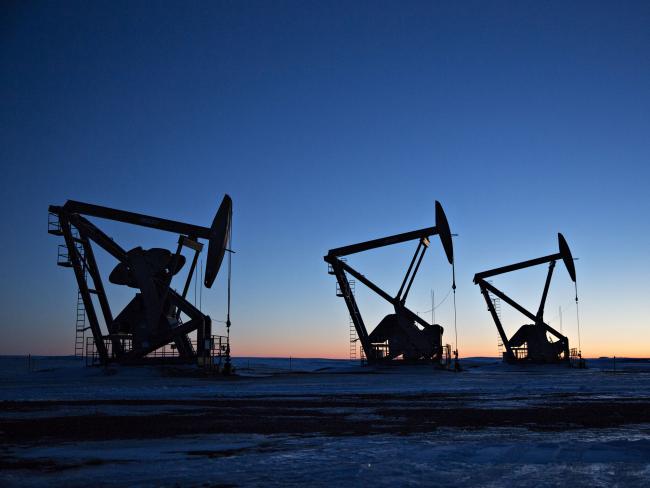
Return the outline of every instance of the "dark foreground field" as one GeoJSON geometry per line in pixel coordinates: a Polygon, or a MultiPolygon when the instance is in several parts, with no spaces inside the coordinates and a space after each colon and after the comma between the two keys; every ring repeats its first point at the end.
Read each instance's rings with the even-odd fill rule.
{"type": "Polygon", "coordinates": [[[616,373],[607,361],[595,361],[588,371],[557,368],[511,368],[489,360],[466,361],[466,372],[457,374],[420,367],[378,369],[360,368],[341,361],[294,361],[290,372],[282,360],[240,361],[242,376],[228,379],[185,375],[178,371],[143,368],[104,370],[83,368],[73,361],[42,359],[33,372],[25,370],[18,359],[3,359],[0,422],[0,481],[3,486],[80,485],[196,486],[279,485],[431,485],[433,479],[443,483],[503,486],[607,485],[646,486],[650,476],[650,364],[642,362],[618,363],[616,373]]]}

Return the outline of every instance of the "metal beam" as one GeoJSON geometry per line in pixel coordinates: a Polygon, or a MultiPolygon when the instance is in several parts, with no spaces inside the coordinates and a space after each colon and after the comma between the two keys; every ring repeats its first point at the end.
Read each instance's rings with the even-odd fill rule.
{"type": "Polygon", "coordinates": [[[82,233],[80,233],[81,241],[84,250],[84,254],[87,264],[87,269],[93,281],[93,286],[98,298],[102,312],[109,334],[114,334],[119,331],[113,329],[113,317],[96,261],[94,255],[91,243],[89,241],[82,233]]]}
{"type": "Polygon", "coordinates": [[[544,327],[547,331],[548,332],[557,337],[558,339],[565,340],[567,339],[567,337],[558,332],[558,331],[549,325],[544,322],[541,322],[540,325],[544,327]]]}
{"type": "MultiPolygon", "coordinates": [[[[376,293],[390,303],[394,305],[396,303],[394,298],[384,291],[363,275],[347,264],[337,259],[337,261],[341,267],[343,269],[376,293]]],[[[333,258],[325,257],[331,259],[333,258]]]]}
{"type": "Polygon", "coordinates": [[[333,259],[337,261],[343,270],[347,272],[395,307],[400,307],[400,309],[416,322],[420,323],[423,327],[427,327],[431,325],[415,313],[406,307],[363,275],[346,263],[341,261],[334,257],[325,256],[325,259],[328,263],[333,264],[333,259]]]}
{"type": "Polygon", "coordinates": [[[534,322],[538,321],[537,320],[536,316],[492,285],[485,280],[481,280],[480,285],[486,288],[495,295],[497,296],[534,322]]]}
{"type": "Polygon", "coordinates": [[[538,323],[544,327],[549,332],[559,338],[567,338],[561,334],[556,330],[552,327],[544,322],[538,322],[537,317],[519,304],[492,285],[486,281],[481,280],[479,285],[486,288],[495,295],[503,300],[528,318],[535,323],[538,323]]]}
{"type": "MultiPolygon", "coordinates": [[[[109,334],[115,334],[119,332],[115,328],[112,314],[97,264],[95,258],[91,243],[82,231],[79,230],[80,240],[84,250],[84,256],[86,263],[86,267],[93,282],[93,287],[98,298],[106,326],[108,330],[109,334]]],[[[112,354],[118,356],[123,353],[122,344],[117,338],[112,341],[112,354]]]]}
{"type": "Polygon", "coordinates": [[[537,314],[537,322],[543,322],[543,314],[546,301],[554,268],[557,261],[550,261],[549,267],[545,284],[537,314]]]}
{"type": "Polygon", "coordinates": [[[422,250],[416,266],[411,276],[410,280],[403,297],[401,297],[400,301],[403,305],[404,304],[407,298],[409,292],[422,261],[427,248],[425,245],[422,250]]]}
{"type": "Polygon", "coordinates": [[[405,285],[409,277],[416,260],[419,252],[423,244],[421,239],[417,247],[412,259],[409,265],[408,269],[397,294],[394,300],[400,300],[401,295],[405,285]]]}
{"type": "MultiPolygon", "coordinates": [[[[435,324],[430,324],[414,312],[409,309],[401,304],[399,304],[400,309],[412,319],[417,322],[424,327],[428,327],[433,325],[435,324]]],[[[442,330],[442,326],[437,326],[440,327],[442,330]]]]}
{"type": "Polygon", "coordinates": [[[428,237],[437,233],[437,228],[436,226],[395,235],[337,248],[328,251],[328,256],[334,256],[339,257],[348,255],[390,245],[428,237]]]}
{"type": "Polygon", "coordinates": [[[127,252],[112,239],[85,218],[75,214],[66,214],[66,218],[82,233],[88,238],[92,240],[119,261],[124,263],[128,263],[127,252]]]}
{"type": "MultiPolygon", "coordinates": [[[[167,294],[172,305],[176,306],[179,311],[179,316],[181,311],[194,321],[201,321],[201,325],[197,330],[197,353],[204,353],[205,344],[204,342],[206,338],[211,338],[211,321],[210,317],[204,314],[184,297],[179,295],[176,291],[168,287],[167,294]]],[[[186,334],[182,335],[176,334],[176,343],[182,342],[191,349],[191,345],[189,339],[186,334]]]]}
{"type": "MultiPolygon", "coordinates": [[[[107,219],[156,229],[201,238],[208,239],[210,234],[210,228],[185,223],[157,217],[138,213],[120,210],[102,206],[69,200],[62,206],[66,212],[75,213],[107,219]]],[[[50,212],[54,207],[50,207],[50,212]]]]}
{"type": "Polygon", "coordinates": [[[560,253],[554,254],[505,266],[489,270],[475,274],[474,279],[474,283],[477,284],[480,279],[484,279],[493,276],[538,265],[562,258],[560,253]]]}

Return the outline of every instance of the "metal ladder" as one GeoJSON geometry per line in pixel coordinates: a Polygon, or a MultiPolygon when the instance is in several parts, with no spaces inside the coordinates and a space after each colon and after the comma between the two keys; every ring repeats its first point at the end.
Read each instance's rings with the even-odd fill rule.
{"type": "MultiPolygon", "coordinates": [[[[357,345],[358,339],[356,330],[354,322],[351,316],[349,316],[349,353],[349,359],[353,361],[357,361],[357,345]]],[[[349,281],[350,289],[353,296],[355,293],[355,280],[349,281]]]]}
{"type": "MultiPolygon", "coordinates": [[[[84,302],[79,288],[78,290],[76,309],[75,332],[74,356],[80,358],[84,357],[86,347],[85,340],[85,332],[89,327],[86,326],[86,316],[84,302]]],[[[57,254],[57,265],[64,267],[71,267],[72,263],[70,259],[68,248],[65,244],[59,244],[57,254]]],[[[75,242],[75,246],[83,265],[84,275],[84,279],[87,280],[87,270],[83,245],[80,243],[78,230],[72,226],[72,236],[75,242]]],[[[56,214],[48,213],[48,233],[58,236],[63,236],[60,222],[56,214]]]]}
{"type": "Polygon", "coordinates": [[[355,327],[351,317],[349,318],[350,336],[350,347],[349,356],[350,360],[357,360],[357,342],[358,340],[355,327]]]}
{"type": "MultiPolygon", "coordinates": [[[[357,346],[358,338],[354,322],[351,315],[349,317],[349,360],[357,360],[357,346]]],[[[351,295],[354,296],[355,292],[356,280],[348,280],[349,290],[351,295]]],[[[337,281],[336,286],[336,295],[339,297],[344,297],[344,291],[340,287],[339,283],[337,281]]]]}
{"type": "MultiPolygon", "coordinates": [[[[351,315],[349,315],[349,359],[353,361],[357,361],[357,351],[359,338],[358,337],[353,319],[351,315]]],[[[348,280],[349,290],[350,293],[353,297],[355,294],[356,280],[348,280]]],[[[336,296],[341,297],[345,297],[345,294],[337,280],[336,285],[336,296]]],[[[334,274],[334,273],[331,263],[328,267],[328,274],[334,274]]],[[[364,357],[363,348],[359,348],[362,362],[365,358],[364,357]]],[[[346,262],[347,258],[341,258],[341,262],[346,262]]]]}
{"type": "Polygon", "coordinates": [[[85,342],[86,316],[85,309],[80,290],[78,290],[78,294],[76,310],[75,337],[75,357],[82,358],[84,357],[85,342]]]}
{"type": "MultiPolygon", "coordinates": [[[[494,308],[499,320],[501,320],[501,299],[498,297],[490,293],[490,298],[493,304],[494,308]]],[[[497,343],[499,358],[503,357],[503,352],[504,354],[505,348],[501,336],[497,334],[497,343]]],[[[492,284],[492,280],[487,280],[488,283],[492,284]]]]}
{"type": "MultiPolygon", "coordinates": [[[[77,303],[76,308],[75,335],[75,357],[82,358],[84,357],[85,347],[85,331],[89,328],[86,324],[86,316],[85,307],[81,293],[82,292],[78,289],[77,303]]],[[[84,281],[87,281],[87,267],[83,245],[79,241],[79,235],[77,230],[73,228],[73,236],[78,253],[83,266],[84,277],[84,281]]]]}

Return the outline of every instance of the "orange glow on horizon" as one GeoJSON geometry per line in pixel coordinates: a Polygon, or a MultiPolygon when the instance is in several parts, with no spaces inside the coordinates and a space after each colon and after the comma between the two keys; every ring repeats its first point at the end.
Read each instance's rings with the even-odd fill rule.
{"type": "MultiPolygon", "coordinates": [[[[283,358],[310,358],[333,359],[349,359],[349,355],[344,347],[334,349],[324,348],[314,348],[304,347],[297,351],[289,351],[279,348],[266,348],[245,346],[239,347],[234,346],[232,350],[233,357],[283,358]]],[[[614,351],[605,351],[597,349],[583,349],[583,357],[587,359],[595,359],[601,357],[609,357],[646,358],[650,357],[650,351],[646,348],[640,348],[618,349],[614,351]]],[[[482,348],[478,349],[470,348],[464,349],[460,348],[460,359],[475,357],[488,357],[499,358],[495,348],[482,348]]]]}

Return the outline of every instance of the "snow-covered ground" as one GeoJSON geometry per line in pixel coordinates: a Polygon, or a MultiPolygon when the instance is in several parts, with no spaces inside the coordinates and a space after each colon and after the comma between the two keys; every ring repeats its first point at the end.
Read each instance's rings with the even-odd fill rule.
{"type": "Polygon", "coordinates": [[[131,367],[85,368],[82,361],[71,358],[32,358],[32,368],[23,357],[0,357],[0,486],[78,486],[90,484],[112,486],[257,486],[296,485],[321,486],[455,485],[482,486],[648,486],[650,482],[650,361],[611,359],[590,360],[587,371],[560,367],[512,367],[491,358],[465,359],[462,373],[440,371],[427,366],[367,367],[341,360],[236,358],[238,376],[228,378],[193,375],[181,368],[131,367]]]}
{"type": "Polygon", "coordinates": [[[523,402],[541,395],[569,393],[590,396],[650,396],[650,360],[618,360],[605,359],[589,360],[587,370],[571,369],[561,366],[508,366],[493,358],[470,358],[462,361],[464,371],[459,374],[435,369],[431,366],[404,366],[376,367],[360,366],[357,362],[323,359],[293,359],[283,358],[234,358],[238,376],[233,378],[190,376],[178,368],[136,367],[85,368],[83,360],[71,358],[32,358],[33,371],[28,370],[26,357],[0,357],[0,400],[88,400],[111,399],[181,399],[273,395],[324,395],[378,393],[462,393],[502,399],[506,396],[520,397],[523,402]]]}

